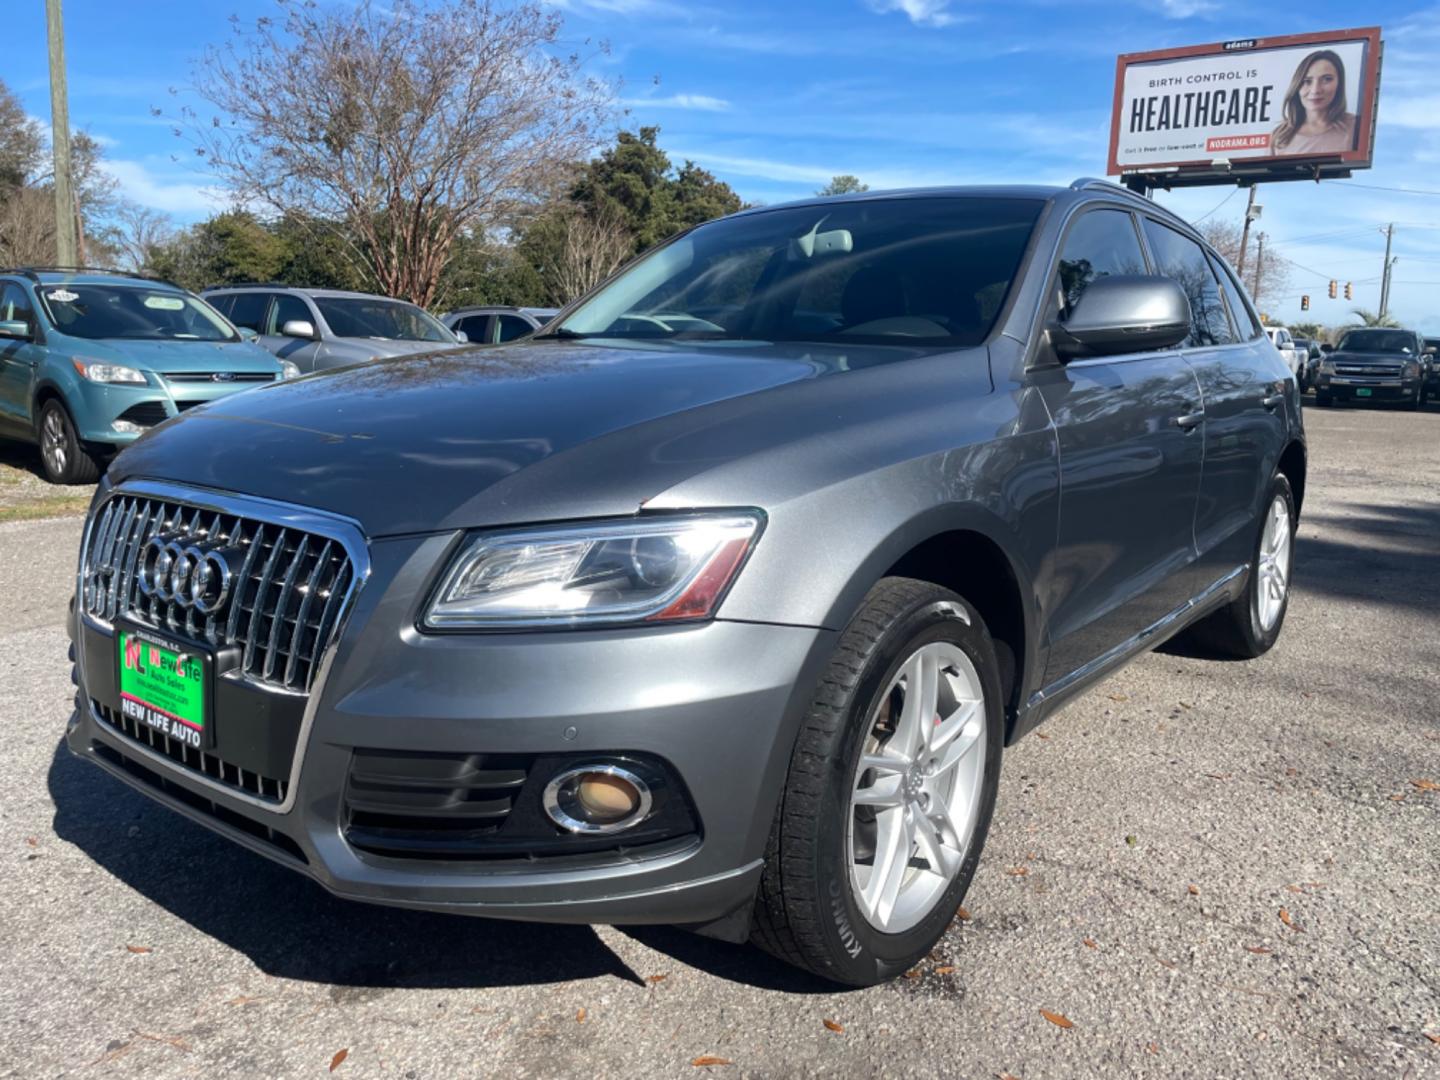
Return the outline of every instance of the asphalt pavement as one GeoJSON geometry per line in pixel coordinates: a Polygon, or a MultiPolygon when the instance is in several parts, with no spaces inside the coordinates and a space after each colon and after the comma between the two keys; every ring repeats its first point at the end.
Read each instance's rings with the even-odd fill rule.
{"type": "Polygon", "coordinates": [[[868,991],[838,991],[755,952],[667,929],[557,928],[391,910],[337,900],[304,878],[218,839],[71,757],[59,742],[71,701],[63,623],[81,527],[77,517],[0,526],[0,1076],[245,1077],[669,1076],[822,1074],[907,1076],[1440,1077],[1440,502],[1440,409],[1425,411],[1307,408],[1312,461],[1288,625],[1276,650],[1255,663],[1213,662],[1172,652],[1145,656],[1006,753],[993,831],[964,910],[933,956],[908,977],[868,991]]]}

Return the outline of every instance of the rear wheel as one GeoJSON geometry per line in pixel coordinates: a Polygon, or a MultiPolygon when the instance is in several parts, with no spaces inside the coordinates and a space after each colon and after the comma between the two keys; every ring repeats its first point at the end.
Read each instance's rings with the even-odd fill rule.
{"type": "Polygon", "coordinates": [[[1288,607],[1294,547],[1296,517],[1292,493],[1288,480],[1278,473],[1272,482],[1245,591],[1240,597],[1191,628],[1191,638],[1204,648],[1222,655],[1245,659],[1258,657],[1268,651],[1278,639],[1288,607]]]}
{"type": "Polygon", "coordinates": [[[98,479],[101,469],[96,460],[83,449],[68,412],[60,401],[52,398],[42,406],[39,427],[39,437],[42,466],[47,479],[56,484],[76,484],[93,483],[98,479]]]}
{"type": "Polygon", "coordinates": [[[979,614],[956,594],[929,583],[893,577],[877,585],[843,635],[798,737],[769,844],[755,914],[753,939],[773,954],[839,983],[869,986],[905,972],[928,953],[949,925],[971,881],[993,810],[998,782],[1003,723],[999,669],[993,644],[979,614]]]}

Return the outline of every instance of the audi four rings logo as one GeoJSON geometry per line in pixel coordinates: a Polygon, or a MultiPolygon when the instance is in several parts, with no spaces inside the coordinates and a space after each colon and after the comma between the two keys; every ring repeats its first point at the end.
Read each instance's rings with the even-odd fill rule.
{"type": "Polygon", "coordinates": [[[153,537],[143,549],[139,572],[139,587],[145,595],[207,614],[218,611],[228,598],[232,576],[230,566],[222,550],[201,544],[184,544],[181,540],[153,537]]]}

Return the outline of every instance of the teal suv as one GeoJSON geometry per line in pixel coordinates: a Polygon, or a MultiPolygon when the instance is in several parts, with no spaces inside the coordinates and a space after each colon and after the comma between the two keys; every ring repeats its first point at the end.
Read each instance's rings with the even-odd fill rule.
{"type": "Polygon", "coordinates": [[[206,302],[172,284],[105,271],[27,268],[0,271],[0,436],[38,443],[45,474],[54,483],[93,483],[113,454],[154,426],[189,409],[294,374],[294,369],[244,337],[206,302]]]}

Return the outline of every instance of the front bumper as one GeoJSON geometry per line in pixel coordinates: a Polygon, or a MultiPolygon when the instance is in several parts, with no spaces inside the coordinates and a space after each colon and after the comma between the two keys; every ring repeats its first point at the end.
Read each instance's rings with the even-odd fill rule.
{"type": "Polygon", "coordinates": [[[1334,376],[1321,374],[1316,381],[1316,391],[1344,400],[1413,401],[1422,386],[1422,378],[1396,378],[1374,379],[1361,376],[1334,376]]]}
{"type": "Polygon", "coordinates": [[[80,613],[74,617],[80,673],[79,707],[66,736],[71,750],[168,806],[259,853],[306,873],[338,896],[398,906],[554,922],[706,924],[731,915],[750,903],[795,732],[835,641],[833,631],[720,621],[685,627],[518,634],[422,636],[413,616],[454,537],[429,537],[371,544],[371,575],[311,697],[284,807],[266,806],[167,758],[110,725],[93,707],[84,672],[115,654],[109,630],[80,613]],[[618,852],[612,859],[573,860],[562,855],[525,862],[381,857],[347,841],[346,787],[356,750],[590,756],[627,752],[651,755],[669,764],[688,792],[699,827],[688,842],[618,852]]]}
{"type": "Polygon", "coordinates": [[[147,373],[147,384],[103,384],[77,378],[74,388],[67,392],[67,402],[72,412],[80,439],[87,443],[121,447],[132,442],[152,427],[189,409],[216,399],[269,383],[256,381],[206,382],[201,381],[171,383],[152,373],[147,373]],[[139,430],[118,432],[113,425],[122,418],[130,420],[139,430]]]}

